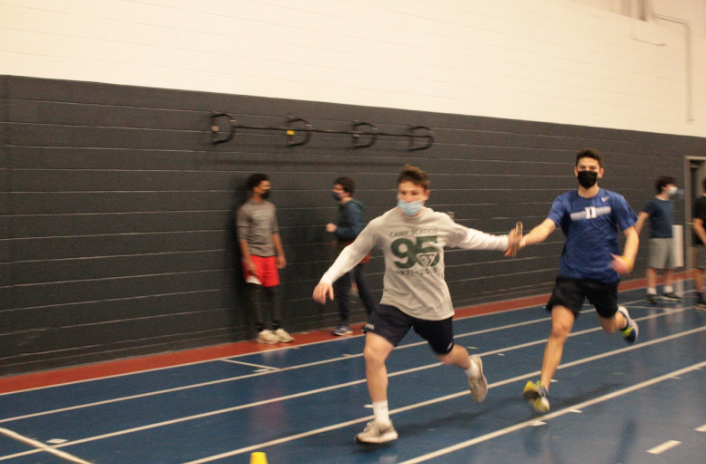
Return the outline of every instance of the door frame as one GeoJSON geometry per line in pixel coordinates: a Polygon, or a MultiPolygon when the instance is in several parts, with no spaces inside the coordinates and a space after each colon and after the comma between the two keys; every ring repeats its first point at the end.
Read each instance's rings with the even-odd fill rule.
{"type": "Polygon", "coordinates": [[[692,171],[691,166],[693,161],[699,161],[701,165],[706,165],[706,156],[684,156],[684,212],[685,218],[684,235],[685,261],[686,269],[692,269],[694,264],[694,257],[692,251],[693,246],[692,243],[692,195],[696,198],[699,192],[703,194],[701,185],[693,186],[691,181],[692,177],[692,171]]]}

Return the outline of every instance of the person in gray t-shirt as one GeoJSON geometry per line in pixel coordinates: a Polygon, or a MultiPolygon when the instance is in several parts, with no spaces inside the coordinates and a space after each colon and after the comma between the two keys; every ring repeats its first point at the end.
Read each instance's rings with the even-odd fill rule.
{"type": "Polygon", "coordinates": [[[266,199],[270,195],[271,184],[266,174],[258,173],[250,176],[247,185],[252,197],[238,209],[236,222],[249,303],[255,322],[258,333],[257,342],[271,344],[281,342],[290,342],[294,339],[281,327],[281,313],[279,291],[280,280],[278,271],[287,265],[280,237],[276,216],[276,207],[266,199]],[[267,296],[269,313],[272,330],[266,328],[259,296],[263,288],[267,296]]]}
{"type": "Polygon", "coordinates": [[[454,343],[452,319],[454,311],[448,287],[444,279],[444,246],[470,249],[484,249],[507,250],[518,241],[512,231],[510,236],[494,236],[456,224],[447,214],[436,212],[423,206],[429,195],[429,182],[427,174],[418,168],[406,164],[398,179],[398,206],[370,222],[351,245],[345,248],[314,290],[313,299],[323,305],[328,297],[334,299],[333,282],[356,266],[374,246],[384,252],[385,269],[382,302],[373,311],[365,327],[366,338],[364,351],[367,384],[373,404],[374,420],[355,438],[362,443],[382,443],[397,439],[397,434],[389,417],[387,395],[387,375],[385,361],[394,348],[411,328],[426,339],[440,361],[458,367],[466,373],[473,398],[477,402],[482,402],[488,392],[480,356],[470,356],[465,348],[454,343]]]}
{"type": "Polygon", "coordinates": [[[638,220],[635,225],[635,230],[639,234],[648,218],[650,221],[651,229],[648,265],[646,273],[648,287],[646,297],[647,301],[651,304],[657,304],[657,270],[663,270],[664,282],[664,289],[662,298],[666,300],[678,301],[682,299],[675,294],[672,286],[674,270],[674,258],[672,228],[674,221],[674,206],[671,197],[677,193],[676,181],[673,177],[663,176],[657,179],[655,183],[657,194],[645,207],[638,216],[638,220]]]}

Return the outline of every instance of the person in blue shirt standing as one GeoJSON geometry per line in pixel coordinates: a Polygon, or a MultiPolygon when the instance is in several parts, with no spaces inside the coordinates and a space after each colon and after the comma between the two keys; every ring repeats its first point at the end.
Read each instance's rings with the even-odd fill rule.
{"type": "Polygon", "coordinates": [[[638,326],[630,317],[626,308],[618,305],[618,286],[621,276],[632,272],[640,238],[634,228],[637,217],[624,198],[617,193],[600,188],[597,181],[604,176],[602,155],[596,149],[585,149],[578,152],[574,172],[579,184],[579,188],[561,195],[554,200],[548,218],[523,237],[519,244],[519,248],[544,241],[559,226],[567,238],[560,261],[560,267],[553,292],[547,304],[547,310],[551,312],[552,326],[544,354],[540,378],[537,382],[528,382],[523,392],[523,397],[532,404],[537,412],[549,412],[548,393],[551,381],[560,363],[564,345],[586,298],[595,307],[602,329],[609,334],[619,330],[630,345],[638,338],[638,326]],[[619,252],[618,229],[626,236],[623,254],[619,252]]]}
{"type": "Polygon", "coordinates": [[[672,284],[674,271],[673,233],[672,228],[674,221],[674,207],[673,202],[670,198],[678,192],[675,179],[668,176],[662,176],[657,179],[655,184],[657,195],[649,202],[638,216],[638,220],[634,228],[639,235],[646,221],[649,217],[651,225],[651,233],[648,264],[646,274],[648,286],[646,298],[650,304],[657,305],[657,293],[656,289],[657,277],[657,270],[663,270],[664,282],[664,289],[662,298],[666,300],[678,301],[682,299],[675,294],[672,284]]]}
{"type": "MultiPolygon", "coordinates": [[[[354,199],[355,183],[350,177],[340,177],[333,182],[332,195],[339,205],[339,213],[335,223],[329,223],[326,227],[328,232],[334,234],[339,253],[354,241],[366,225],[363,215],[364,208],[362,203],[354,199]]],[[[340,325],[333,331],[334,335],[341,336],[353,334],[349,324],[350,304],[349,294],[352,286],[352,276],[355,281],[358,295],[369,317],[375,307],[375,302],[371,294],[363,272],[363,267],[370,259],[369,253],[361,262],[356,265],[351,273],[347,273],[342,276],[333,284],[340,315],[340,325]]]]}

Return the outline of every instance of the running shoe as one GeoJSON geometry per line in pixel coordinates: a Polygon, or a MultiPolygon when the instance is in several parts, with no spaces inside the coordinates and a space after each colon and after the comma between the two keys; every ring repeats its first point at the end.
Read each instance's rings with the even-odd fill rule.
{"type": "Polygon", "coordinates": [[[351,329],[348,325],[344,324],[342,324],[332,332],[334,334],[332,335],[341,336],[350,335],[353,333],[351,329]]]}
{"type": "Polygon", "coordinates": [[[279,337],[269,330],[263,330],[257,334],[259,335],[256,340],[259,343],[271,344],[275,344],[280,341],[279,337]]]}
{"type": "Polygon", "coordinates": [[[638,337],[639,331],[638,325],[630,317],[627,308],[623,306],[619,306],[618,311],[624,316],[627,321],[627,326],[620,331],[622,335],[628,344],[634,344],[638,337]]]}
{"type": "Polygon", "coordinates": [[[367,424],[363,432],[359,433],[356,437],[356,441],[360,443],[370,443],[379,444],[392,441],[398,438],[398,434],[391,423],[384,425],[377,421],[373,420],[367,424]]]}
{"type": "Polygon", "coordinates": [[[662,298],[662,299],[672,301],[680,301],[683,299],[677,295],[673,292],[669,292],[671,293],[663,293],[662,298]]]}
{"type": "Polygon", "coordinates": [[[647,294],[646,296],[646,300],[649,304],[654,305],[658,305],[657,296],[653,294],[647,294]]]}
{"type": "Polygon", "coordinates": [[[294,339],[288,332],[281,328],[277,328],[279,329],[275,330],[274,334],[278,339],[279,343],[280,342],[288,343],[293,341],[294,339]]]}
{"type": "Polygon", "coordinates": [[[487,380],[483,373],[483,366],[481,357],[477,355],[470,356],[470,361],[476,365],[479,371],[479,375],[474,377],[469,377],[468,380],[470,390],[474,401],[480,403],[484,401],[487,395],[488,387],[487,380]]]}
{"type": "Polygon", "coordinates": [[[695,308],[701,310],[706,310],[706,300],[702,299],[699,299],[695,305],[695,308]]]}
{"type": "Polygon", "coordinates": [[[535,382],[529,381],[524,388],[523,395],[524,399],[533,405],[534,410],[540,413],[547,413],[550,409],[550,405],[548,399],[548,393],[545,387],[541,383],[540,381],[535,382]]]}

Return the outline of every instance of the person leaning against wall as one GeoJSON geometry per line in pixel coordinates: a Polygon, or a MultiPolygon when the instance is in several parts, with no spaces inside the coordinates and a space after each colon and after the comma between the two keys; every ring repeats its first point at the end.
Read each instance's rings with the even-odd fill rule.
{"type": "Polygon", "coordinates": [[[237,227],[250,309],[255,320],[258,333],[256,340],[260,343],[272,344],[280,342],[292,342],[294,338],[281,327],[282,322],[279,289],[280,280],[278,271],[287,265],[279,233],[275,205],[266,200],[271,194],[271,184],[266,174],[256,173],[247,178],[247,185],[251,198],[237,210],[237,227]],[[263,290],[267,297],[271,330],[266,328],[260,297],[263,290]]]}
{"type": "MultiPolygon", "coordinates": [[[[365,227],[365,222],[363,216],[364,209],[362,203],[354,199],[355,183],[350,177],[340,177],[334,181],[332,192],[333,199],[338,202],[339,206],[338,216],[335,223],[328,223],[325,229],[336,237],[336,245],[339,253],[347,246],[351,244],[365,227]]],[[[340,316],[340,325],[333,331],[334,335],[340,336],[353,334],[349,324],[350,302],[349,294],[352,286],[352,277],[355,281],[359,296],[368,316],[372,313],[375,305],[363,272],[364,264],[370,260],[369,253],[360,263],[355,266],[352,272],[346,273],[333,283],[340,316]]]]}
{"type": "Polygon", "coordinates": [[[647,219],[649,219],[651,231],[648,264],[646,274],[648,287],[646,297],[647,301],[651,304],[657,304],[657,270],[662,270],[664,278],[664,288],[662,298],[666,300],[677,301],[682,299],[674,293],[673,281],[675,262],[672,227],[674,223],[674,205],[671,199],[678,191],[675,178],[667,176],[661,176],[656,180],[655,185],[657,195],[651,199],[640,214],[634,228],[639,235],[647,219]]]}
{"type": "Polygon", "coordinates": [[[706,301],[703,294],[703,279],[706,268],[706,233],[704,227],[706,223],[706,178],[703,178],[702,185],[705,193],[694,203],[693,210],[692,224],[693,234],[693,242],[695,249],[695,264],[693,272],[693,277],[694,287],[696,291],[696,297],[695,308],[702,310],[706,310],[706,301]]]}

